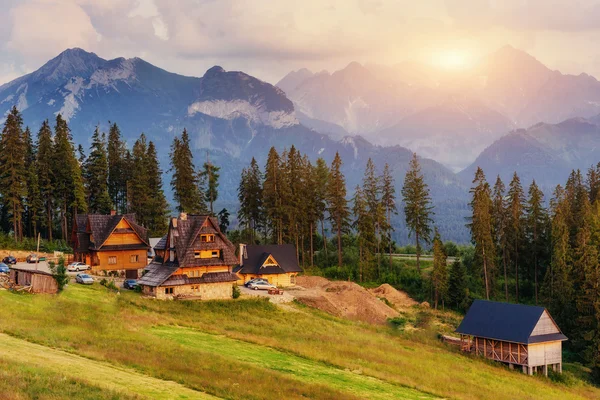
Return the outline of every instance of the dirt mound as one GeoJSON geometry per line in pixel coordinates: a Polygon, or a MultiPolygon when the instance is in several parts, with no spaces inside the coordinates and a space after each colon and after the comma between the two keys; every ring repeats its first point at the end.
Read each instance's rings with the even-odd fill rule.
{"type": "Polygon", "coordinates": [[[298,300],[307,305],[337,316],[359,321],[378,324],[382,324],[386,322],[388,318],[392,318],[398,316],[398,312],[387,305],[362,287],[352,282],[338,281],[331,282],[323,278],[313,277],[299,277],[297,281],[298,285],[304,286],[307,290],[300,290],[293,293],[298,300]],[[308,288],[309,284],[313,286],[308,288]]]}
{"type": "Polygon", "coordinates": [[[331,282],[327,279],[322,277],[316,276],[298,276],[296,279],[296,284],[303,287],[307,289],[318,288],[323,287],[331,282]]]}
{"type": "Polygon", "coordinates": [[[398,290],[388,284],[383,284],[375,289],[370,290],[371,293],[380,298],[384,298],[396,308],[407,308],[419,303],[411,298],[404,292],[398,290]]]}

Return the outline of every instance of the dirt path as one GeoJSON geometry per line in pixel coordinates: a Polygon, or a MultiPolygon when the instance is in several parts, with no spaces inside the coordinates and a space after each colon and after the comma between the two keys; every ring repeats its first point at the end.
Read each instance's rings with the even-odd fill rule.
{"type": "Polygon", "coordinates": [[[206,400],[219,398],[190,389],[173,381],[167,381],[144,375],[133,370],[119,367],[102,362],[89,359],[73,354],[32,343],[0,333],[0,358],[7,361],[13,361],[57,370],[66,375],[70,375],[95,386],[101,387],[124,393],[132,393],[148,399],[167,399],[171,400],[182,399],[193,399],[206,400]]]}

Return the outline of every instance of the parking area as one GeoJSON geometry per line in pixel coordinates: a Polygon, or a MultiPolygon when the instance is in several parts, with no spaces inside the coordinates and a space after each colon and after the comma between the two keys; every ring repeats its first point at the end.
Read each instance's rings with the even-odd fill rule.
{"type": "MultiPolygon", "coordinates": [[[[37,270],[45,272],[51,272],[49,268],[48,263],[45,261],[41,261],[37,263],[33,263],[19,262],[14,265],[11,265],[8,267],[22,269],[37,270]]],[[[75,276],[78,272],[66,272],[71,276],[75,276]]]]}
{"type": "Polygon", "coordinates": [[[267,290],[253,290],[248,288],[244,286],[239,286],[242,295],[250,297],[264,297],[269,298],[270,301],[274,303],[285,303],[293,301],[295,297],[285,290],[282,295],[270,295],[267,290]]]}

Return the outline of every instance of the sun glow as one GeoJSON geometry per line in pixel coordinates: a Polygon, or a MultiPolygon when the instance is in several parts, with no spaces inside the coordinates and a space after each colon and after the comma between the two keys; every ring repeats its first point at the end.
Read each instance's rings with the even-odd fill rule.
{"type": "Polygon", "coordinates": [[[471,66],[472,60],[470,55],[466,52],[458,50],[443,50],[434,55],[433,60],[433,64],[439,67],[450,70],[456,70],[465,69],[471,66]]]}

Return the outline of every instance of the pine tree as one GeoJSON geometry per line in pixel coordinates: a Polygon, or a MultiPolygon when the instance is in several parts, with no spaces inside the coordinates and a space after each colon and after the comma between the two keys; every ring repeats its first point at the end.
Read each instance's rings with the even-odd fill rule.
{"type": "Polygon", "coordinates": [[[367,163],[363,180],[362,190],[366,204],[366,211],[369,215],[370,223],[364,226],[361,233],[363,237],[363,244],[365,252],[370,259],[365,259],[366,275],[367,279],[372,280],[379,278],[380,268],[379,262],[380,234],[381,226],[385,224],[385,215],[381,203],[381,189],[380,180],[377,175],[373,161],[369,158],[367,163]],[[377,253],[377,274],[373,270],[373,262],[372,258],[377,253]]]}
{"type": "Polygon", "coordinates": [[[53,163],[53,145],[52,132],[48,120],[44,120],[38,133],[37,144],[37,173],[41,198],[43,199],[45,211],[45,218],[42,219],[42,227],[45,227],[47,232],[46,238],[51,241],[53,237],[53,224],[54,208],[53,204],[54,196],[54,188],[53,163]]]}
{"type": "Polygon", "coordinates": [[[539,285],[538,281],[540,272],[539,267],[540,262],[545,262],[547,249],[547,235],[548,219],[547,212],[543,206],[544,200],[543,192],[539,188],[534,180],[529,188],[528,195],[528,199],[525,208],[526,213],[525,218],[525,233],[527,240],[527,246],[530,263],[533,267],[535,302],[538,304],[538,293],[539,285]]]}
{"type": "Polygon", "coordinates": [[[463,263],[459,259],[452,264],[449,272],[448,287],[448,302],[457,309],[463,311],[468,308],[469,297],[469,293],[467,285],[467,272],[463,263]]]}
{"type": "Polygon", "coordinates": [[[434,257],[433,264],[433,269],[431,273],[431,279],[434,290],[434,306],[437,310],[440,299],[444,306],[444,299],[446,298],[448,290],[448,281],[447,258],[442,240],[438,230],[436,227],[433,242],[433,253],[434,257]]]}
{"type": "Polygon", "coordinates": [[[282,204],[284,212],[284,217],[285,225],[288,229],[285,237],[286,241],[295,243],[298,259],[299,243],[300,235],[302,230],[303,210],[303,186],[304,176],[302,175],[303,169],[302,157],[293,144],[286,157],[284,168],[284,173],[283,200],[282,204]]]}
{"type": "Polygon", "coordinates": [[[392,232],[394,232],[394,228],[391,221],[393,215],[397,215],[396,198],[395,194],[394,179],[392,175],[388,164],[386,162],[381,180],[382,182],[381,192],[381,205],[385,214],[385,224],[382,225],[382,231],[385,241],[387,244],[389,255],[389,269],[391,272],[393,266],[392,251],[393,242],[392,239],[392,232]]]}
{"type": "Polygon", "coordinates": [[[359,250],[359,281],[362,282],[365,278],[370,281],[373,278],[370,270],[373,260],[373,254],[372,250],[375,240],[373,215],[369,211],[369,205],[364,191],[360,186],[356,186],[353,200],[353,207],[352,211],[355,217],[352,227],[356,230],[359,250]]]}
{"type": "Polygon", "coordinates": [[[156,237],[162,236],[167,233],[168,227],[169,206],[164,193],[162,177],[162,172],[154,143],[150,141],[147,148],[146,158],[147,186],[149,194],[147,217],[147,227],[150,235],[156,237]]]}
{"type": "Polygon", "coordinates": [[[238,198],[240,205],[238,212],[238,218],[243,226],[250,231],[250,240],[253,245],[257,240],[257,232],[260,228],[263,213],[262,206],[262,174],[257,162],[253,157],[250,167],[244,168],[238,189],[238,198]]]}
{"type": "Polygon", "coordinates": [[[37,149],[33,142],[31,132],[28,127],[24,133],[24,142],[26,147],[25,156],[26,180],[26,193],[25,202],[27,219],[28,235],[32,237],[37,237],[39,224],[43,216],[44,208],[43,202],[40,191],[37,161],[37,149]]]}
{"type": "Polygon", "coordinates": [[[516,172],[515,172],[509,186],[507,204],[507,233],[509,246],[511,254],[511,259],[515,275],[515,294],[516,302],[519,303],[519,279],[520,275],[519,268],[520,249],[521,249],[524,236],[524,219],[525,197],[523,189],[521,185],[520,180],[516,172]]]}
{"type": "Polygon", "coordinates": [[[433,207],[431,204],[431,199],[428,187],[424,180],[416,153],[414,153],[410,162],[409,169],[406,174],[402,191],[406,223],[409,230],[409,235],[414,235],[416,248],[417,267],[420,273],[420,256],[422,252],[421,242],[429,244],[431,240],[431,227],[433,211],[433,207]]]}
{"type": "Polygon", "coordinates": [[[83,169],[87,197],[88,209],[90,213],[108,214],[111,210],[111,201],[108,190],[108,167],[106,145],[104,136],[99,133],[99,127],[96,127],[92,139],[92,143],[90,147],[90,153],[85,162],[83,169]]]}
{"type": "Polygon", "coordinates": [[[315,190],[315,210],[317,218],[320,222],[321,228],[321,233],[323,241],[323,247],[326,261],[328,259],[327,238],[325,232],[325,225],[324,223],[328,205],[327,203],[328,195],[329,168],[324,159],[318,158],[316,163],[314,172],[315,190]]]}
{"type": "Polygon", "coordinates": [[[195,171],[190,145],[189,137],[185,128],[180,138],[176,137],[172,143],[170,156],[171,160],[171,171],[173,171],[171,186],[174,194],[174,198],[178,205],[177,208],[180,212],[185,212],[193,214],[204,214],[208,212],[206,205],[203,200],[204,198],[199,186],[199,179],[195,171]]]}
{"type": "Polygon", "coordinates": [[[107,145],[108,179],[108,189],[112,204],[116,211],[122,214],[127,212],[127,181],[128,169],[126,163],[126,149],[125,144],[122,140],[120,130],[115,122],[110,126],[107,145]]]}
{"type": "Polygon", "coordinates": [[[225,208],[223,208],[218,214],[219,226],[220,230],[223,234],[227,234],[229,227],[230,223],[229,219],[230,215],[229,211],[225,208]]]}
{"type": "Polygon", "coordinates": [[[278,244],[283,244],[283,223],[282,192],[283,176],[281,159],[275,148],[271,147],[269,151],[267,161],[265,167],[265,173],[263,187],[263,203],[265,215],[267,223],[271,228],[272,237],[272,241],[278,244]]]}
{"type": "Polygon", "coordinates": [[[337,236],[338,258],[338,266],[342,267],[342,235],[347,229],[349,225],[349,211],[346,196],[346,191],[345,178],[341,171],[342,161],[337,151],[331,166],[328,182],[328,208],[329,220],[337,236]]]}
{"type": "Polygon", "coordinates": [[[16,106],[13,106],[6,118],[0,141],[0,191],[2,196],[2,200],[7,204],[11,218],[13,228],[14,236],[17,241],[21,240],[23,236],[22,229],[22,214],[24,210],[23,199],[26,194],[26,182],[25,178],[26,174],[25,157],[26,146],[22,129],[23,121],[21,115],[16,106]]]}
{"type": "Polygon", "coordinates": [[[592,205],[597,201],[595,200],[600,200],[600,161],[595,167],[593,166],[588,169],[586,184],[589,192],[590,202],[592,205]]]}
{"type": "Polygon", "coordinates": [[[219,174],[220,167],[218,167],[213,164],[209,160],[204,163],[202,171],[200,174],[201,179],[206,183],[206,189],[204,193],[204,200],[209,204],[210,210],[211,215],[214,215],[213,206],[218,197],[218,188],[219,184],[218,180],[220,175],[219,174]]]}
{"type": "MultiPolygon", "coordinates": [[[[303,238],[306,233],[309,239],[309,258],[310,266],[314,266],[314,236],[317,225],[321,218],[321,214],[319,209],[320,195],[317,179],[318,179],[316,166],[312,165],[307,155],[304,155],[302,161],[302,174],[304,178],[302,182],[303,183],[302,192],[305,193],[305,200],[302,204],[305,217],[303,220],[303,238]]],[[[304,261],[304,255],[302,259],[304,261]]]]}
{"type": "Polygon", "coordinates": [[[133,146],[131,155],[133,167],[131,173],[128,186],[128,191],[130,195],[129,208],[129,212],[135,214],[137,222],[148,229],[150,222],[150,202],[155,193],[152,193],[148,183],[149,173],[148,169],[149,163],[147,159],[148,150],[148,146],[145,134],[142,133],[133,146]]]}
{"type": "Polygon", "coordinates": [[[498,175],[493,191],[492,216],[494,244],[499,253],[497,258],[502,261],[504,276],[505,299],[508,303],[509,298],[508,291],[507,250],[508,245],[507,230],[508,217],[507,212],[507,206],[505,198],[505,186],[499,175],[498,175]]]}
{"type": "Polygon", "coordinates": [[[470,204],[472,212],[468,226],[471,231],[472,242],[475,244],[475,260],[477,264],[481,265],[485,287],[486,299],[490,300],[490,296],[493,292],[495,272],[495,253],[492,232],[491,209],[492,209],[491,190],[485,178],[484,172],[478,166],[473,182],[473,186],[470,190],[472,197],[470,204]]]}

